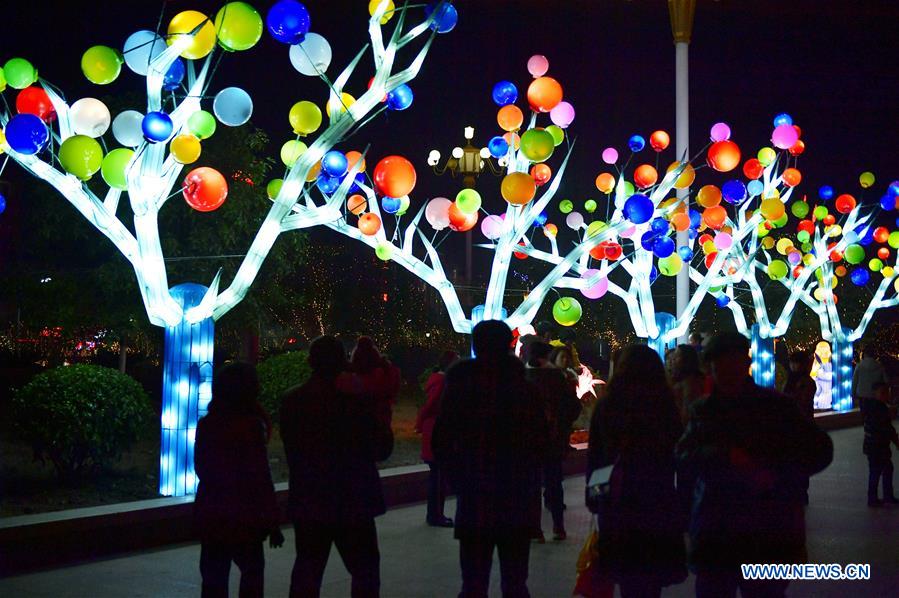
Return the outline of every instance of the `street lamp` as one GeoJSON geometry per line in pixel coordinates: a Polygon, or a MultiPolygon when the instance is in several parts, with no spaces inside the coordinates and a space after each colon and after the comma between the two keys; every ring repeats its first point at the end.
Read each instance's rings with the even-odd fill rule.
{"type": "Polygon", "coordinates": [[[466,146],[453,148],[451,156],[442,167],[439,166],[441,155],[438,150],[431,150],[428,157],[428,164],[439,177],[448,171],[452,177],[461,176],[463,187],[468,188],[474,188],[478,177],[483,171],[488,170],[495,176],[500,176],[504,174],[503,168],[505,159],[494,162],[487,147],[478,148],[473,145],[474,128],[469,126],[464,128],[464,136],[466,140],[466,146]]]}
{"type": "MultiPolygon", "coordinates": [[[[447,172],[454,178],[458,175],[462,178],[462,184],[464,188],[474,188],[478,178],[482,172],[488,171],[497,177],[505,175],[506,158],[501,158],[495,162],[487,147],[479,148],[473,145],[474,127],[468,126],[464,128],[465,147],[454,147],[444,166],[440,167],[441,153],[435,149],[430,151],[427,162],[437,176],[441,176],[447,172]]],[[[465,234],[466,242],[466,285],[471,286],[472,263],[472,234],[470,230],[465,234]]]]}

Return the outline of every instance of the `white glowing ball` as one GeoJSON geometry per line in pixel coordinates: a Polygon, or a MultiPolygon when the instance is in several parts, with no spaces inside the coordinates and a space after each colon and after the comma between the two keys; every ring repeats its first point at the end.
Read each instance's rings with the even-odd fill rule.
{"type": "Polygon", "coordinates": [[[98,99],[92,98],[82,98],[73,103],[70,109],[70,114],[74,130],[76,134],[83,135],[93,138],[101,137],[109,128],[111,124],[111,115],[106,105],[98,99]]]}

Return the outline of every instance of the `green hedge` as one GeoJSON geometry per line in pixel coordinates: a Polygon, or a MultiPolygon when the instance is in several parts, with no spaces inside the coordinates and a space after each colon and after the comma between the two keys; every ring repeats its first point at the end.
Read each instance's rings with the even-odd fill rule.
{"type": "Polygon", "coordinates": [[[38,375],[12,397],[10,414],[14,432],[32,446],[36,458],[42,461],[50,460],[61,478],[73,479],[84,472],[106,465],[118,457],[146,430],[153,413],[148,396],[136,381],[114,369],[90,365],[75,365],[54,368],[38,375]]]}
{"type": "Polygon", "coordinates": [[[256,367],[260,383],[260,401],[273,420],[278,421],[281,404],[281,397],[285,391],[294,386],[304,383],[309,379],[311,372],[308,362],[308,354],[304,351],[297,351],[275,355],[264,360],[256,367]]]}

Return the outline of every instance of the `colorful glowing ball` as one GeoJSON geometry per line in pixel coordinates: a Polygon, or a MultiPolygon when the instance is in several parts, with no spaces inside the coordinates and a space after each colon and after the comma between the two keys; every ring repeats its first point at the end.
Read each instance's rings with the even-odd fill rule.
{"type": "Polygon", "coordinates": [[[731,135],[731,129],[726,123],[720,122],[712,125],[710,132],[710,137],[713,142],[718,142],[728,140],[731,135]]]}
{"type": "Polygon", "coordinates": [[[579,302],[575,299],[571,297],[560,297],[554,304],[552,310],[553,316],[556,322],[561,325],[566,327],[575,325],[581,319],[582,313],[582,308],[579,302]]]}
{"type": "Polygon", "coordinates": [[[439,3],[431,3],[425,7],[425,16],[432,19],[430,28],[440,34],[448,33],[456,26],[458,19],[458,12],[454,5],[448,2],[441,2],[439,3]]]}
{"type": "Polygon", "coordinates": [[[342,152],[335,150],[331,150],[326,152],[321,161],[322,167],[322,172],[333,177],[339,177],[347,172],[348,162],[347,158],[342,152]]]}
{"type": "Polygon", "coordinates": [[[790,124],[782,124],[775,127],[771,139],[773,145],[779,149],[788,149],[794,145],[799,139],[799,132],[790,124]]]}
{"type": "MultiPolygon", "coordinates": [[[[598,299],[605,295],[608,289],[608,279],[604,277],[600,277],[597,282],[588,287],[582,288],[580,291],[582,295],[590,299],[598,299]]],[[[595,269],[586,269],[580,276],[581,279],[588,280],[600,274],[600,271],[595,269]]]]}
{"type": "Polygon", "coordinates": [[[707,155],[707,162],[710,167],[719,172],[729,172],[738,166],[741,158],[740,150],[736,143],[728,140],[722,140],[714,143],[710,146],[707,155]]]}
{"type": "Polygon", "coordinates": [[[662,130],[657,130],[650,135],[650,144],[653,150],[657,152],[660,152],[666,149],[670,143],[670,137],[668,133],[662,130]]]}
{"type": "Polygon", "coordinates": [[[826,201],[832,199],[835,193],[834,188],[828,185],[823,185],[818,190],[818,194],[821,199],[826,201]]]}
{"type": "Polygon", "coordinates": [[[857,203],[856,199],[851,194],[843,194],[838,196],[834,204],[836,210],[842,214],[848,214],[856,207],[857,203]]]}
{"type": "Polygon", "coordinates": [[[200,167],[189,172],[183,181],[182,192],[183,196],[190,207],[201,212],[208,212],[218,209],[224,202],[228,193],[228,185],[223,175],[218,171],[209,167],[200,167]]]}
{"type": "Polygon", "coordinates": [[[134,151],[127,148],[118,148],[110,151],[103,158],[101,165],[101,175],[103,179],[110,187],[121,190],[127,190],[128,186],[127,179],[127,168],[134,155],[134,151]]]}
{"type": "Polygon", "coordinates": [[[721,192],[724,199],[733,204],[739,204],[746,200],[748,196],[747,186],[741,181],[735,179],[724,183],[721,188],[721,192]]]}
{"type": "Polygon", "coordinates": [[[503,225],[503,219],[496,215],[491,215],[484,218],[481,222],[481,231],[485,237],[491,240],[497,239],[502,235],[503,225]]]}
{"type": "Polygon", "coordinates": [[[861,174],[859,178],[859,182],[861,187],[866,189],[871,187],[875,181],[875,177],[873,173],[869,171],[866,171],[861,174]]]}
{"type": "Polygon", "coordinates": [[[482,204],[482,199],[479,193],[474,189],[461,189],[458,193],[455,199],[455,204],[462,213],[469,214],[477,213],[482,204]]]}
{"type": "Polygon", "coordinates": [[[617,161],[619,156],[618,152],[615,148],[609,147],[604,149],[601,156],[603,161],[607,164],[615,164],[617,161]]]}
{"type": "Polygon", "coordinates": [[[795,168],[786,168],[782,174],[782,178],[785,185],[789,187],[794,187],[798,185],[801,181],[802,177],[800,171],[795,168]]]}
{"type": "Polygon", "coordinates": [[[637,187],[642,189],[645,188],[650,187],[656,183],[658,179],[658,174],[656,170],[652,165],[646,164],[642,164],[637,167],[634,172],[634,182],[637,187]]]}
{"type": "Polygon", "coordinates": [[[410,194],[416,185],[416,172],[410,161],[402,156],[393,155],[386,157],[379,161],[374,170],[373,175],[374,184],[379,193],[392,197],[399,197],[410,194]]]}
{"type": "Polygon", "coordinates": [[[473,228],[478,223],[478,213],[476,212],[469,214],[462,212],[455,203],[452,203],[449,208],[448,212],[449,222],[449,226],[453,231],[460,232],[464,232],[473,228]]]}
{"type": "Polygon", "coordinates": [[[367,212],[359,216],[358,227],[361,233],[367,236],[373,236],[381,229],[381,220],[375,213],[367,212]]]}
{"type": "Polygon", "coordinates": [[[631,152],[637,153],[643,150],[646,144],[645,140],[642,136],[638,135],[634,135],[629,138],[628,142],[628,146],[631,152]]]}
{"type": "Polygon", "coordinates": [[[644,194],[635,194],[626,200],[623,209],[623,213],[626,218],[635,224],[642,224],[649,221],[653,215],[654,207],[652,200],[644,194]]]}
{"type": "Polygon", "coordinates": [[[169,139],[173,131],[173,123],[169,115],[161,111],[153,111],[144,116],[141,125],[143,135],[146,140],[151,143],[156,143],[163,142],[169,139]]]}
{"type": "Polygon", "coordinates": [[[596,188],[600,191],[607,194],[611,193],[615,186],[615,180],[614,176],[609,173],[602,173],[596,177],[595,184],[596,188]]]}
{"type": "Polygon", "coordinates": [[[34,155],[41,151],[47,144],[49,140],[49,131],[45,123],[38,117],[32,114],[18,114],[8,121],[4,130],[6,142],[12,150],[24,155],[34,155]]]}
{"type": "Polygon", "coordinates": [[[526,173],[517,172],[508,174],[503,178],[501,185],[501,196],[509,203],[515,205],[524,205],[530,202],[536,193],[536,184],[533,179],[526,173]]]}
{"type": "Polygon", "coordinates": [[[510,147],[508,142],[502,136],[493,136],[488,143],[487,147],[492,157],[498,159],[507,155],[510,147]]]}
{"type": "Polygon", "coordinates": [[[295,0],[279,0],[269,10],[266,16],[266,27],[273,38],[277,41],[292,45],[302,42],[310,29],[311,21],[309,13],[305,6],[295,0]]]}
{"type": "Polygon", "coordinates": [[[527,94],[528,103],[533,111],[544,113],[549,112],[554,108],[562,101],[563,93],[561,85],[553,78],[544,76],[540,76],[532,81],[528,87],[527,94]]]}
{"type": "Polygon", "coordinates": [[[17,94],[15,103],[18,114],[32,114],[38,117],[45,122],[49,122],[55,119],[56,115],[55,109],[48,94],[42,87],[30,86],[22,90],[17,94]]]}
{"type": "Polygon", "coordinates": [[[544,130],[536,129],[531,129],[524,132],[521,136],[521,151],[523,155],[533,162],[543,162],[551,156],[555,147],[554,141],[551,134],[544,130]]]}
{"type": "Polygon", "coordinates": [[[65,140],[59,147],[58,154],[59,161],[65,171],[84,181],[89,180],[95,173],[101,169],[103,157],[102,146],[94,139],[84,135],[73,135],[65,140]]]}
{"type": "Polygon", "coordinates": [[[697,195],[697,203],[704,208],[709,208],[720,205],[722,198],[722,192],[714,185],[706,185],[701,187],[697,195]]]}
{"type": "Polygon", "coordinates": [[[388,91],[387,104],[389,109],[397,111],[401,111],[406,109],[412,104],[414,97],[412,89],[406,84],[401,84],[389,92],[388,91]]]}
{"type": "Polygon", "coordinates": [[[494,102],[500,107],[513,104],[518,100],[518,91],[516,86],[512,82],[503,80],[494,85],[491,95],[494,102]]]}
{"type": "Polygon", "coordinates": [[[542,77],[548,71],[549,65],[548,59],[542,55],[532,55],[527,62],[527,71],[535,78],[542,77]]]}
{"type": "Polygon", "coordinates": [[[194,60],[205,57],[214,49],[216,41],[216,31],[212,21],[205,14],[192,10],[187,10],[176,14],[169,23],[166,40],[167,45],[171,45],[183,36],[189,40],[183,48],[179,56],[194,60]]]}

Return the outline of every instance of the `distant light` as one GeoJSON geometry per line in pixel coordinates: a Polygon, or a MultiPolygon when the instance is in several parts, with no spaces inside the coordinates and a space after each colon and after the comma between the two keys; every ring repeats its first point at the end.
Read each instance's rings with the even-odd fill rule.
{"type": "Polygon", "coordinates": [[[464,128],[464,136],[466,140],[469,140],[473,139],[474,133],[474,128],[469,126],[464,128]]]}

